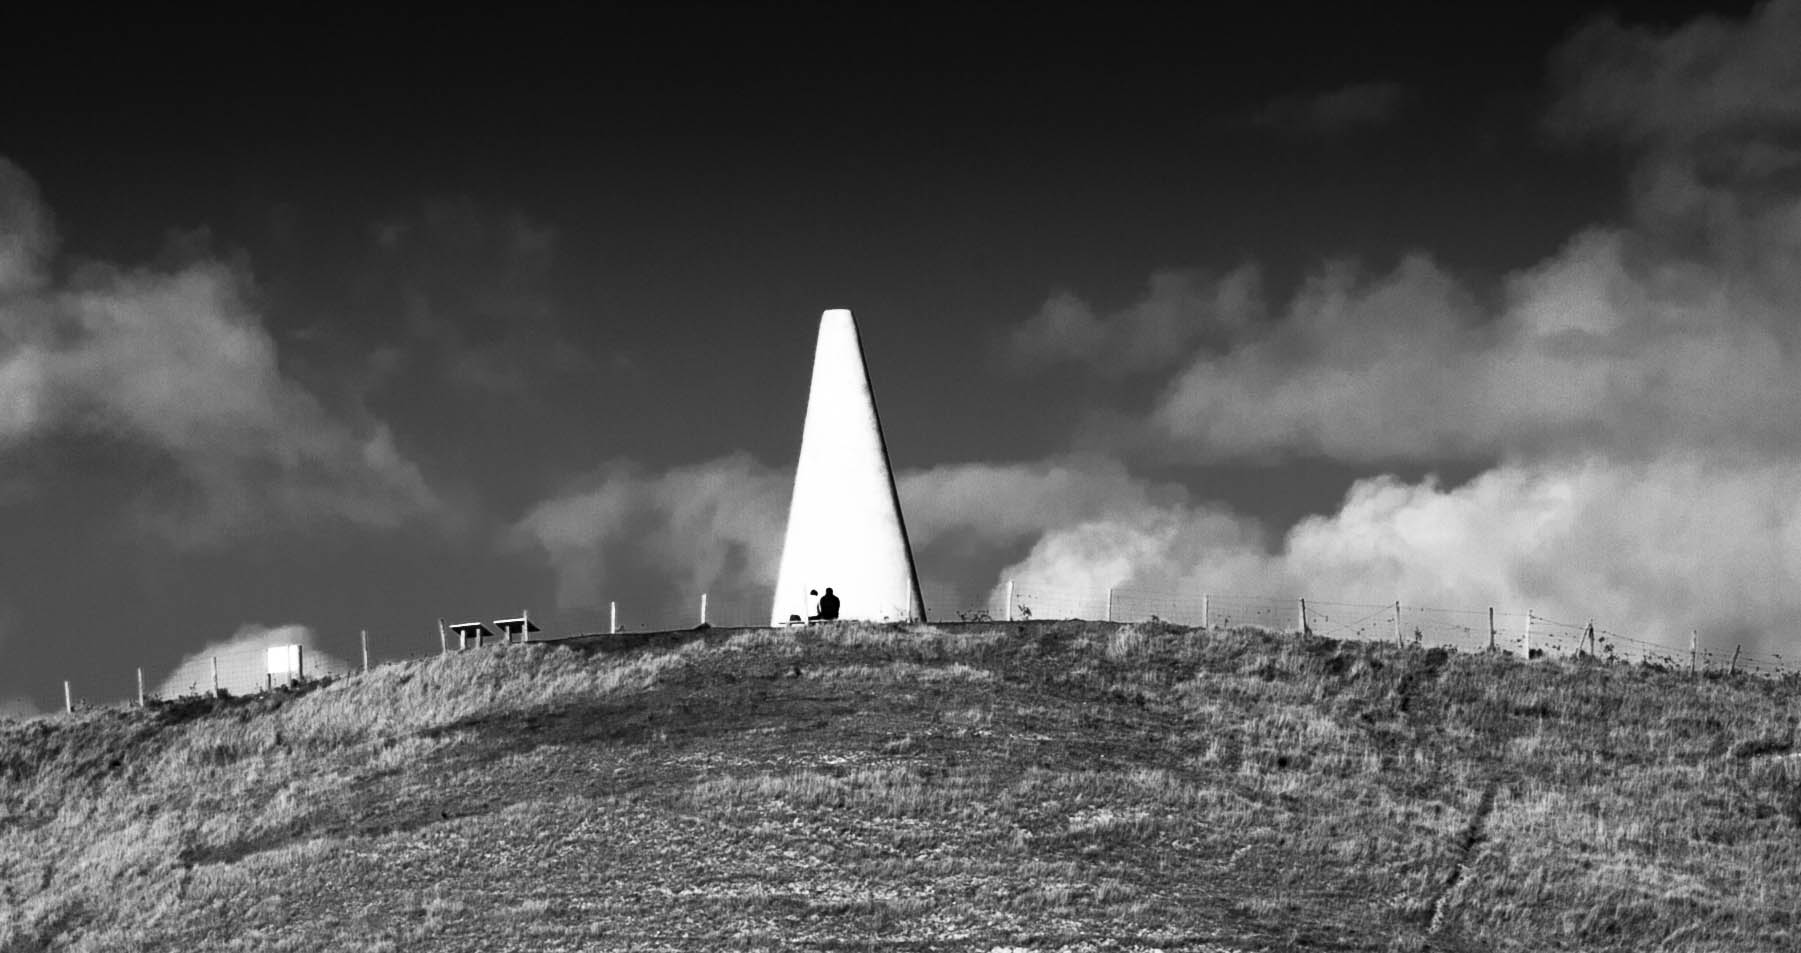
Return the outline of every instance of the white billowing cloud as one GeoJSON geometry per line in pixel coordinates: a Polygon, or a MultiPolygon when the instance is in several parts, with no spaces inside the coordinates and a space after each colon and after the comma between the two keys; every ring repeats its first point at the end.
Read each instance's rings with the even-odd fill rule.
{"type": "MultiPolygon", "coordinates": [[[[1252,266],[1222,276],[1160,272],[1141,301],[1112,313],[1062,293],[1007,338],[1007,350],[1024,364],[1085,363],[1100,375],[1169,373],[1168,385],[1142,415],[1143,447],[1204,463],[1319,454],[1360,464],[1451,459],[1494,461],[1492,468],[1458,487],[1375,475],[1355,482],[1336,511],[1303,520],[1275,539],[1256,522],[1098,458],[946,465],[900,474],[899,486],[914,548],[952,566],[921,565],[922,574],[982,580],[992,611],[1012,578],[1044,614],[1097,614],[1110,587],[1177,594],[1309,596],[1317,600],[1526,611],[1681,647],[1696,628],[1710,644],[1792,654],[1801,590],[1801,204],[1779,139],[1726,122],[1700,138],[1731,134],[1741,146],[1732,164],[1665,131],[1640,164],[1628,223],[1583,230],[1543,262],[1479,289],[1423,252],[1373,274],[1347,261],[1321,265],[1287,301],[1268,306],[1252,266]]],[[[520,530],[543,545],[571,588],[634,561],[670,576],[738,552],[741,580],[766,587],[777,556],[789,476],[742,457],[728,458],[656,475],[616,468],[591,489],[535,509],[520,530]]],[[[1752,41],[1722,24],[1724,47],[1752,41]]],[[[1783,113],[1743,112],[1759,123],[1783,113]]]]}
{"type": "Polygon", "coordinates": [[[1594,229],[1579,236],[1547,263],[1509,277],[1499,313],[1486,312],[1458,281],[1426,256],[1410,256],[1390,273],[1370,278],[1344,266],[1329,266],[1306,283],[1280,320],[1251,328],[1223,353],[1198,353],[1170,385],[1150,415],[1149,438],[1172,445],[1177,455],[1203,460],[1318,454],[1351,461],[1420,460],[1601,450],[1641,456],[1669,446],[1788,447],[1801,443],[1801,370],[1793,312],[1782,288],[1706,264],[1641,255],[1641,240],[1627,231],[1594,229]]]}
{"type": "Polygon", "coordinates": [[[1378,476],[1354,484],[1337,513],[1302,520],[1275,547],[1267,547],[1255,526],[1218,510],[1179,504],[1154,505],[1045,532],[1025,558],[1001,570],[994,599],[1005,579],[1067,611],[1096,612],[1109,586],[1172,594],[1297,595],[1332,601],[1479,609],[1491,606],[1563,620],[1589,620],[1621,633],[1677,647],[1697,627],[1718,644],[1737,642],[1759,651],[1791,651],[1801,597],[1792,581],[1801,577],[1801,469],[1776,463],[1742,466],[1693,455],[1625,465],[1594,458],[1555,464],[1508,464],[1454,489],[1378,476]]]}
{"type": "MultiPolygon", "coordinates": [[[[792,487],[793,471],[766,465],[740,453],[657,472],[622,463],[607,467],[566,492],[535,505],[509,532],[509,543],[540,551],[558,578],[557,601],[564,608],[594,606],[616,598],[657,610],[680,606],[681,618],[695,593],[708,592],[722,617],[765,617],[778,565],[792,487]]],[[[1135,479],[1116,461],[1092,458],[1070,458],[1032,463],[951,465],[899,473],[896,480],[914,553],[930,552],[937,561],[920,565],[930,591],[955,598],[985,599],[990,579],[1008,553],[1030,544],[1048,529],[1084,520],[1133,514],[1146,507],[1187,501],[1185,489],[1135,479]]]]}
{"type": "Polygon", "coordinates": [[[1160,274],[1147,301],[1105,316],[1073,294],[1062,293],[1012,332],[1014,351],[1083,362],[1101,376],[1180,367],[1146,417],[1139,445],[1198,462],[1318,455],[1359,463],[1410,460],[1544,458],[1591,453],[1642,458],[1679,449],[1792,453],[1801,443],[1801,169],[1801,1],[1761,6],[1746,23],[1707,19],[1664,35],[1603,21],[1581,32],[1565,49],[1556,124],[1568,132],[1614,137],[1635,151],[1628,224],[1585,229],[1543,263],[1508,276],[1495,288],[1471,285],[1424,252],[1407,256],[1389,271],[1369,272],[1344,261],[1320,266],[1283,305],[1259,309],[1260,294],[1242,292],[1246,268],[1223,279],[1187,278],[1174,294],[1160,274]],[[1209,319],[1193,302],[1248,301],[1237,320],[1209,319]]]}
{"type": "Polygon", "coordinates": [[[347,663],[316,648],[316,637],[308,626],[292,624],[271,627],[245,623],[230,637],[209,643],[181,660],[152,693],[164,698],[211,692],[214,666],[216,660],[220,689],[237,694],[253,692],[266,687],[267,651],[271,647],[297,644],[302,646],[302,663],[307,675],[341,675],[350,671],[347,663]]]}
{"type": "Polygon", "coordinates": [[[1284,96],[1265,105],[1256,116],[1256,123],[1296,136],[1326,137],[1344,134],[1361,127],[1378,126],[1391,122],[1399,116],[1407,100],[1407,89],[1395,82],[1366,82],[1313,94],[1284,96]]]}
{"type": "MultiPolygon", "coordinates": [[[[1109,587],[1175,595],[1306,596],[1318,600],[1525,611],[1560,620],[1595,620],[1604,628],[1678,647],[1692,629],[1757,650],[1783,651],[1792,620],[1801,616],[1801,528],[1801,467],[1705,454],[1670,455],[1624,463],[1599,456],[1502,465],[1457,488],[1380,476],[1357,481],[1335,513],[1307,518],[1276,540],[1257,522],[1220,507],[1196,503],[1182,487],[1136,478],[1117,462],[1076,458],[1027,463],[950,465],[902,473],[898,485],[922,575],[963,602],[927,606],[938,619],[972,606],[998,611],[1009,578],[1039,615],[1099,615],[1109,587]]],[[[567,608],[619,597],[630,605],[687,606],[692,593],[710,591],[717,611],[737,611],[745,601],[765,607],[779,554],[791,474],[736,454],[655,474],[620,465],[597,475],[592,485],[538,505],[514,529],[514,537],[542,550],[559,577],[559,602],[567,608]]]]}
{"type": "Polygon", "coordinates": [[[557,577],[557,602],[564,608],[597,605],[611,596],[660,607],[707,591],[718,606],[734,608],[759,600],[765,619],[781,547],[792,482],[792,473],[770,468],[741,453],[652,474],[627,463],[608,467],[571,490],[534,506],[510,531],[509,542],[541,550],[557,577]]]}
{"type": "Polygon", "coordinates": [[[211,543],[251,526],[333,519],[383,528],[436,508],[437,501],[417,467],[400,452],[387,428],[377,421],[335,413],[280,369],[275,342],[252,304],[253,290],[242,271],[207,259],[173,271],[89,264],[54,286],[41,278],[50,254],[47,214],[23,174],[0,159],[0,452],[19,449],[31,441],[72,433],[109,438],[159,454],[180,474],[179,490],[143,500],[140,515],[149,526],[186,545],[211,543]]]}
{"type": "Polygon", "coordinates": [[[1117,459],[1073,456],[1033,462],[950,464],[898,474],[898,490],[931,616],[950,618],[960,612],[989,609],[989,584],[998,568],[1047,533],[1086,521],[1128,519],[1147,508],[1184,504],[1189,492],[1177,484],[1156,484],[1133,477],[1117,459]]]}
{"type": "Polygon", "coordinates": [[[1010,332],[1004,344],[1013,361],[1028,366],[1083,362],[1105,373],[1121,375],[1165,369],[1184,359],[1197,345],[1238,336],[1264,309],[1259,271],[1248,264],[1217,278],[1193,271],[1163,271],[1152,274],[1144,297],[1124,310],[1101,316],[1086,302],[1067,290],[1053,294],[1035,316],[1010,332]]]}
{"type": "Polygon", "coordinates": [[[1073,457],[1028,463],[974,463],[946,465],[901,473],[897,481],[909,535],[916,546],[930,545],[947,537],[998,544],[1029,541],[1047,528],[1136,511],[1152,506],[1186,501],[1186,490],[1176,485],[1154,485],[1132,477],[1121,463],[1112,459],[1073,457]]]}
{"type": "MultiPolygon", "coordinates": [[[[1137,449],[1202,462],[1323,456],[1375,468],[1390,461],[1493,460],[1493,469],[1456,488],[1376,476],[1356,482],[1337,511],[1302,521],[1271,547],[1229,514],[1179,501],[1146,504],[1048,530],[999,575],[1089,606],[1110,586],[1159,592],[1311,595],[1317,599],[1527,610],[1681,647],[1692,627],[1714,642],[1792,654],[1801,602],[1801,272],[1801,86],[1801,3],[1761,6],[1747,22],[1705,20],[1665,35],[1604,23],[1582,33],[1560,57],[1563,98],[1552,120],[1566,134],[1611,136],[1635,153],[1627,222],[1583,230],[1542,263],[1507,276],[1495,289],[1474,286],[1422,252],[1375,273],[1341,262],[1320,266],[1289,299],[1208,339],[1192,336],[1165,389],[1143,413],[1137,449]]],[[[1118,373],[1135,348],[1165,346],[1171,338],[1126,312],[1058,325],[1037,316],[1015,335],[1042,340],[1067,325],[1099,375],[1118,373]]],[[[1066,315],[1099,313],[1073,296],[1058,305],[1066,315]]]]}

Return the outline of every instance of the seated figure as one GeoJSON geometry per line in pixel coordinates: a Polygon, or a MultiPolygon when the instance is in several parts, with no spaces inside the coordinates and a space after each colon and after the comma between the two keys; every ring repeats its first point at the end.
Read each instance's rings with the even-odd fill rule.
{"type": "Polygon", "coordinates": [[[830,621],[838,619],[840,608],[840,601],[831,587],[827,587],[824,594],[819,600],[817,608],[817,614],[810,617],[808,621],[830,621]]]}

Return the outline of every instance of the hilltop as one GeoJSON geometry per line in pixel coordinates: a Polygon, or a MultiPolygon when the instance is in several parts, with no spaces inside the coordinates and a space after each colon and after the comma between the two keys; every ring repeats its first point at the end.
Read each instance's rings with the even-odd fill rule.
{"type": "Polygon", "coordinates": [[[193,699],[0,724],[0,950],[173,950],[1151,949],[1163,950],[1793,950],[1801,941],[1801,759],[1796,757],[1797,684],[1584,661],[1534,661],[1236,630],[1067,622],[713,631],[503,647],[381,667],[363,676],[245,699],[193,699]]]}

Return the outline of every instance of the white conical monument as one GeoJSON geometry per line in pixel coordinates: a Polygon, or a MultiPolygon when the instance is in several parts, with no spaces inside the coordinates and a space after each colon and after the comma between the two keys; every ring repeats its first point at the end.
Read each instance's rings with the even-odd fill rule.
{"type": "Polygon", "coordinates": [[[835,309],[822,314],[794,488],[773,602],[772,625],[781,625],[796,616],[804,620],[814,613],[818,596],[830,586],[840,601],[840,618],[879,621],[924,621],[924,605],[854,319],[849,310],[835,309]]]}

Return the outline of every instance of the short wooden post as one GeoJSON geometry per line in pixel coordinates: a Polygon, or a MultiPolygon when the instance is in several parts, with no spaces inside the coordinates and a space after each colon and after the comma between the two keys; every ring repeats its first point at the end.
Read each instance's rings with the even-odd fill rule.
{"type": "Polygon", "coordinates": [[[440,636],[441,650],[441,655],[448,655],[448,648],[446,628],[444,620],[440,617],[438,620],[438,628],[440,636]]]}
{"type": "Polygon", "coordinates": [[[219,693],[219,683],[217,657],[214,655],[211,659],[211,678],[212,690],[214,697],[218,697],[219,693]]]}
{"type": "Polygon", "coordinates": [[[1585,634],[1588,644],[1588,654],[1592,657],[1597,657],[1596,637],[1592,620],[1589,620],[1586,626],[1585,634]]]}
{"type": "Polygon", "coordinates": [[[1210,594],[1203,594],[1201,618],[1201,627],[1204,629],[1210,628],[1210,594]]]}
{"type": "Polygon", "coordinates": [[[1113,622],[1113,609],[1114,589],[1110,586],[1107,591],[1106,616],[1106,621],[1113,622]]]}
{"type": "Polygon", "coordinates": [[[609,630],[609,634],[616,634],[618,630],[617,611],[617,604],[615,600],[610,603],[609,630]]]}
{"type": "Polygon", "coordinates": [[[137,685],[137,703],[140,708],[144,707],[145,703],[145,698],[143,672],[141,667],[136,669],[137,685]]]}
{"type": "Polygon", "coordinates": [[[529,609],[522,609],[521,618],[522,616],[522,642],[531,642],[531,632],[532,628],[529,616],[529,609]]]}
{"type": "Polygon", "coordinates": [[[1488,651],[1493,652],[1496,650],[1496,632],[1494,618],[1494,609],[1491,605],[1488,610],[1489,628],[1489,632],[1488,651]]]}
{"type": "Polygon", "coordinates": [[[1736,675],[1736,668],[1742,649],[1742,644],[1735,646],[1735,651],[1730,664],[1729,671],[1729,675],[1736,675]]]}
{"type": "Polygon", "coordinates": [[[362,662],[362,671],[365,675],[369,669],[369,661],[367,629],[360,629],[362,662]]]}
{"type": "Polygon", "coordinates": [[[1300,633],[1304,636],[1312,635],[1308,621],[1306,605],[1304,598],[1298,599],[1299,605],[1298,613],[1300,633]]]}
{"type": "Polygon", "coordinates": [[[65,700],[65,713],[72,713],[73,709],[72,704],[72,695],[69,681],[65,680],[63,683],[65,700]]]}
{"type": "Polygon", "coordinates": [[[296,646],[295,651],[295,658],[297,671],[289,678],[304,681],[305,677],[305,651],[303,646],[296,646]]]}
{"type": "Polygon", "coordinates": [[[1394,636],[1398,647],[1404,647],[1404,643],[1401,631],[1401,603],[1397,600],[1394,604],[1394,636]]]}
{"type": "Polygon", "coordinates": [[[1691,629],[1690,654],[1690,672],[1692,677],[1697,673],[1698,651],[1698,630],[1691,629]]]}
{"type": "Polygon", "coordinates": [[[1524,656],[1530,660],[1532,652],[1532,626],[1533,616],[1532,612],[1529,608],[1526,617],[1523,641],[1524,651],[1524,656]]]}
{"type": "Polygon", "coordinates": [[[703,592],[700,603],[700,625],[704,627],[708,625],[708,594],[703,592]]]}
{"type": "Polygon", "coordinates": [[[1004,617],[1005,621],[1009,622],[1013,621],[1014,615],[1015,589],[1015,580],[1009,579],[1006,586],[1006,600],[1004,612],[1004,617]]]}

